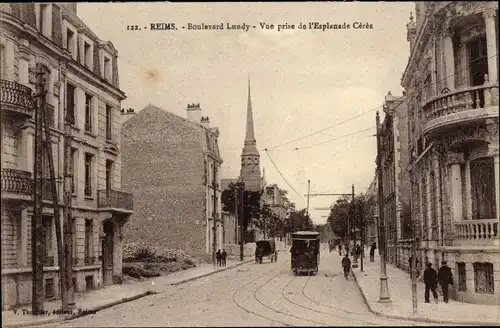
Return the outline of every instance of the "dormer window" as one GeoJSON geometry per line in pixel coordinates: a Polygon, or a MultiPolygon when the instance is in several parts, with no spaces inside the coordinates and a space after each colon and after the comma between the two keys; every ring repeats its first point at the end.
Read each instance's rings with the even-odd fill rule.
{"type": "Polygon", "coordinates": [[[111,61],[109,57],[104,57],[104,79],[108,81],[111,81],[112,70],[111,65],[111,61]]]}
{"type": "Polygon", "coordinates": [[[65,48],[74,56],[76,53],[75,44],[75,40],[76,36],[74,32],[70,29],[68,27],[66,34],[66,43],[65,48]]]}

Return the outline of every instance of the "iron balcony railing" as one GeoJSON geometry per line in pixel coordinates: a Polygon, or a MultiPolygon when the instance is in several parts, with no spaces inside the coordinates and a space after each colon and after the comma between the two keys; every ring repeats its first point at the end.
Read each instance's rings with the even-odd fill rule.
{"type": "Polygon", "coordinates": [[[27,195],[31,195],[32,191],[32,180],[30,172],[14,169],[1,169],[1,180],[2,192],[10,192],[22,194],[27,195]]]}
{"type": "Polygon", "coordinates": [[[22,114],[29,116],[32,116],[34,109],[34,99],[32,96],[32,90],[28,87],[14,81],[8,81],[2,79],[0,82],[0,101],[2,108],[22,114]]]}
{"type": "Polygon", "coordinates": [[[96,257],[85,257],[85,265],[94,265],[96,261],[96,257]]]}
{"type": "Polygon", "coordinates": [[[132,194],[119,191],[115,190],[98,190],[98,208],[113,208],[129,210],[133,210],[133,196],[132,194]]]}

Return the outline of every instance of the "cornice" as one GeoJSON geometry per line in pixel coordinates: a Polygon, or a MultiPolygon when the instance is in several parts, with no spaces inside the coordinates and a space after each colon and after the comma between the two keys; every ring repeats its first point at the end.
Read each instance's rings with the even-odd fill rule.
{"type": "Polygon", "coordinates": [[[4,12],[0,12],[0,23],[2,24],[2,28],[5,29],[5,24],[9,27],[13,28],[18,38],[23,38],[28,39],[29,43],[38,47],[47,55],[56,59],[56,60],[66,62],[68,66],[74,70],[80,77],[90,83],[98,86],[106,92],[112,93],[117,98],[121,100],[127,99],[125,93],[121,90],[112,85],[103,78],[102,78],[79,63],[73,60],[67,50],[61,48],[53,43],[54,42],[42,35],[36,30],[21,21],[13,16],[4,12]]]}

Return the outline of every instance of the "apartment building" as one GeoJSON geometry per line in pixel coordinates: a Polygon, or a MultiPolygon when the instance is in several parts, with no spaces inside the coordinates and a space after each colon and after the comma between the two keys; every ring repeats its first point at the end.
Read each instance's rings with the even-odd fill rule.
{"type": "Polygon", "coordinates": [[[383,186],[383,194],[386,246],[386,257],[388,262],[400,266],[404,265],[409,257],[407,242],[412,236],[409,212],[410,182],[408,171],[408,139],[407,132],[408,126],[407,121],[406,96],[393,96],[390,91],[385,97],[383,108],[385,116],[380,128],[379,134],[381,141],[381,163],[383,186]]]}
{"type": "Polygon", "coordinates": [[[447,260],[454,273],[455,280],[453,297],[458,300],[475,303],[490,304],[500,304],[500,242],[499,229],[500,217],[498,112],[498,3],[489,1],[435,2],[416,2],[415,20],[412,15],[406,29],[410,46],[410,57],[401,82],[408,95],[409,151],[411,155],[412,215],[418,231],[420,264],[429,261],[437,268],[442,259],[447,260]]]}
{"type": "MultiPolygon", "coordinates": [[[[121,281],[121,230],[133,211],[132,195],[121,191],[120,106],[126,95],[119,88],[117,51],[110,42],[100,40],[78,17],[76,4],[34,3],[16,4],[0,4],[0,23],[1,99],[1,161],[2,207],[1,211],[2,243],[2,309],[31,302],[31,251],[32,247],[30,226],[33,213],[32,184],[34,157],[34,111],[35,67],[40,64],[45,71],[47,94],[46,98],[59,199],[52,199],[49,182],[43,185],[43,206],[42,213],[45,230],[44,248],[45,256],[44,274],[45,299],[59,297],[59,279],[55,227],[55,220],[63,218],[52,209],[54,201],[63,204],[62,186],[63,180],[63,136],[65,119],[71,123],[71,139],[72,155],[70,168],[72,172],[73,262],[75,291],[80,292],[121,281]]],[[[44,178],[49,178],[47,154],[44,154],[44,178]]]]}
{"type": "Polygon", "coordinates": [[[217,127],[210,127],[210,118],[202,116],[202,110],[199,104],[189,104],[186,109],[187,119],[150,104],[126,121],[123,127],[123,185],[134,191],[135,203],[134,219],[125,229],[125,238],[127,242],[140,242],[182,249],[191,254],[211,258],[214,232],[217,240],[216,248],[222,248],[223,237],[223,225],[221,219],[220,167],[222,163],[218,143],[219,131],[217,127]],[[217,223],[214,231],[214,219],[217,223]]]}

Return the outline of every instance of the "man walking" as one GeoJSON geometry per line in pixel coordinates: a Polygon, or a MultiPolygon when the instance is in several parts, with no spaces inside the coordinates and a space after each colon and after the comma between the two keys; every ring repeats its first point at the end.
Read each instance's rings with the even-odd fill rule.
{"type": "Polygon", "coordinates": [[[375,251],[377,247],[376,248],[376,244],[374,241],[370,249],[370,262],[374,262],[374,259],[375,251]]]}
{"type": "Polygon", "coordinates": [[[351,265],[351,261],[348,255],[348,253],[346,253],[344,258],[342,260],[342,265],[345,278],[348,279],[348,275],[350,271],[351,265]]]}
{"type": "Polygon", "coordinates": [[[221,266],[221,262],[222,258],[221,250],[219,249],[216,253],[217,266],[221,266]]]}
{"type": "Polygon", "coordinates": [[[226,266],[227,253],[225,249],[224,248],[221,255],[222,261],[222,266],[226,267],[224,266],[226,266]]]}
{"type": "Polygon", "coordinates": [[[437,285],[437,280],[438,278],[436,270],[432,268],[432,264],[431,263],[427,263],[427,267],[424,272],[423,278],[425,285],[425,293],[424,295],[425,299],[425,303],[430,303],[430,298],[429,291],[431,291],[433,295],[435,302],[438,303],[438,296],[436,291],[437,285]]]}
{"type": "Polygon", "coordinates": [[[448,290],[449,285],[453,285],[453,278],[451,270],[447,265],[447,263],[444,259],[441,263],[443,265],[439,269],[438,275],[439,283],[441,286],[443,294],[444,302],[448,303],[449,299],[449,295],[448,290]]]}

